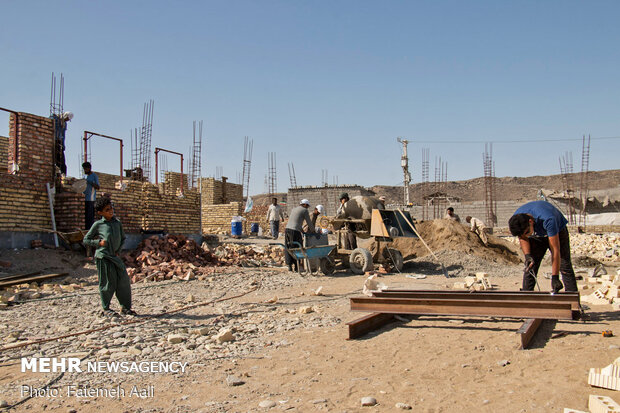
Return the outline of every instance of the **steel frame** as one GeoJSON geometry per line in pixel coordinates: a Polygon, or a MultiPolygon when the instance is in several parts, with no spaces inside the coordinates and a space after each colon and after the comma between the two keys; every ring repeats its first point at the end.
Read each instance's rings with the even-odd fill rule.
{"type": "Polygon", "coordinates": [[[548,293],[534,292],[513,292],[503,291],[481,292],[440,291],[430,290],[389,290],[373,293],[373,297],[354,297],[350,299],[352,311],[364,311],[372,313],[346,324],[349,328],[349,339],[354,339],[383,326],[393,320],[395,314],[433,315],[480,316],[516,318],[527,319],[517,332],[520,336],[522,348],[526,348],[543,319],[579,319],[580,314],[579,293],[560,293],[552,295],[548,293]]]}
{"type": "Polygon", "coordinates": [[[118,141],[120,144],[120,181],[122,184],[123,178],[123,148],[124,144],[122,139],[109,136],[89,131],[84,131],[84,135],[83,139],[84,143],[84,162],[88,162],[88,140],[93,136],[98,136],[104,138],[118,141]]]}
{"type": "Polygon", "coordinates": [[[184,158],[182,153],[176,152],[162,148],[156,147],[155,150],[155,176],[156,180],[155,184],[158,185],[159,181],[158,180],[158,153],[161,151],[181,156],[180,157],[180,192],[182,196],[184,194],[183,183],[183,164],[184,158]]]}

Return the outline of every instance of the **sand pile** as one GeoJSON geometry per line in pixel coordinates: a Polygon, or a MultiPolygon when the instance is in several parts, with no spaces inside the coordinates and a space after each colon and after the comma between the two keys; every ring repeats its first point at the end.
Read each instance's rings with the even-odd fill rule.
{"type": "MultiPolygon", "coordinates": [[[[415,227],[431,249],[436,253],[443,250],[457,251],[462,253],[475,255],[489,261],[501,263],[520,263],[519,247],[512,243],[501,238],[492,235],[488,236],[488,246],[484,245],[476,234],[470,232],[469,227],[451,220],[443,219],[437,219],[418,223],[415,227]]],[[[423,257],[430,254],[421,241],[411,238],[398,238],[393,242],[393,247],[401,251],[405,259],[411,259],[417,257],[423,257]]]]}

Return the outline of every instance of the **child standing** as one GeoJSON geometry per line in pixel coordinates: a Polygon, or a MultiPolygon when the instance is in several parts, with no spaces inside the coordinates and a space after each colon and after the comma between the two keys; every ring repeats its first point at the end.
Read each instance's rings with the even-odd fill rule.
{"type": "Polygon", "coordinates": [[[123,244],[126,238],[121,223],[114,215],[110,197],[101,197],[95,201],[95,213],[102,218],[94,222],[84,239],[84,244],[90,246],[97,247],[95,254],[95,260],[98,274],[101,303],[103,307],[103,316],[114,317],[119,315],[108,307],[115,293],[121,307],[121,313],[125,315],[137,315],[131,308],[131,292],[130,281],[124,264],[119,255],[123,244]]]}

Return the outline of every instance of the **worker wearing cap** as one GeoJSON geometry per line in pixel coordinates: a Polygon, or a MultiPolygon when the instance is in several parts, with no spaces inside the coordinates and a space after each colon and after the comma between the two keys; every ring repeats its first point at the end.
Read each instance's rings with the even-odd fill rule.
{"type": "Polygon", "coordinates": [[[520,245],[525,257],[525,265],[523,277],[523,291],[533,291],[536,284],[536,277],[541,263],[548,249],[551,253],[552,262],[551,273],[551,287],[555,294],[565,287],[565,292],[577,292],[576,280],[571,260],[569,234],[566,226],[568,221],[558,209],[546,201],[533,201],[523,205],[515,211],[514,215],[509,220],[509,228],[512,235],[519,238],[520,245]],[[561,272],[564,284],[558,279],[561,272]]]}
{"type": "MultiPolygon", "coordinates": [[[[302,199],[299,206],[292,208],[285,231],[285,244],[287,249],[293,249],[303,247],[303,236],[302,234],[304,221],[308,226],[308,233],[314,233],[315,231],[308,209],[311,203],[306,199],[302,199]],[[298,243],[298,245],[293,243],[298,243]]],[[[285,258],[289,271],[293,271],[293,265],[296,272],[298,269],[297,260],[291,255],[286,253],[285,258]]]]}
{"type": "MultiPolygon", "coordinates": [[[[352,250],[357,248],[357,243],[356,236],[354,232],[355,228],[355,223],[345,223],[344,226],[345,233],[344,242],[344,248],[348,250],[352,250]]],[[[346,218],[346,204],[350,199],[348,193],[344,192],[339,196],[340,204],[335,217],[342,217],[346,218]]]]}

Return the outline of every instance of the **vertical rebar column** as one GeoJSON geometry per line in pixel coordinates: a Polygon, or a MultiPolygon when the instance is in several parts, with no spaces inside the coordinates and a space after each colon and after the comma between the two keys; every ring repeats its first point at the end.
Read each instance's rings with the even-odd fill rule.
{"type": "Polygon", "coordinates": [[[495,196],[494,169],[494,163],[492,159],[492,143],[485,143],[485,150],[483,154],[484,186],[485,184],[485,201],[486,221],[488,226],[493,227],[497,224],[497,217],[496,213],[497,207],[495,196]]]}
{"type": "Polygon", "coordinates": [[[253,140],[251,140],[246,136],[244,140],[244,155],[243,162],[242,183],[243,187],[242,188],[243,193],[247,201],[249,194],[250,173],[252,154],[253,144],[253,140]]]}
{"type": "Polygon", "coordinates": [[[588,135],[587,140],[585,135],[583,135],[582,144],[582,160],[580,180],[580,191],[581,207],[579,217],[579,224],[585,232],[586,224],[586,210],[588,198],[589,159],[590,147],[590,135],[588,135]]]}
{"type": "Polygon", "coordinates": [[[426,198],[429,194],[429,162],[430,152],[429,148],[422,148],[422,166],[421,170],[422,172],[422,197],[421,195],[422,203],[422,219],[424,220],[429,219],[428,202],[426,198]]]}
{"type": "Polygon", "coordinates": [[[407,207],[411,203],[410,201],[409,184],[410,186],[411,176],[408,167],[408,159],[407,146],[409,141],[405,139],[401,139],[400,137],[396,140],[402,144],[401,166],[403,170],[404,177],[403,184],[404,185],[403,190],[403,195],[404,203],[407,207]]]}
{"type": "Polygon", "coordinates": [[[274,152],[269,152],[268,155],[268,193],[270,197],[276,193],[277,193],[277,188],[276,153],[274,152]]]}
{"type": "Polygon", "coordinates": [[[570,225],[575,225],[574,193],[572,178],[573,170],[572,153],[567,151],[564,155],[559,158],[561,175],[562,175],[562,181],[564,196],[567,201],[567,217],[570,225]]]}
{"type": "Polygon", "coordinates": [[[154,103],[153,99],[144,104],[143,115],[143,121],[141,129],[140,144],[140,166],[142,169],[142,175],[147,182],[151,176],[151,151],[152,127],[154,103]]]}

